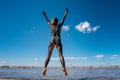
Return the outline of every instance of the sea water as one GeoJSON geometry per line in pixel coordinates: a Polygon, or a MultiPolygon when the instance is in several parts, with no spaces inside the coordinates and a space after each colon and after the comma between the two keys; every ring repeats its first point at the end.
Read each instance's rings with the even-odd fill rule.
{"type": "Polygon", "coordinates": [[[12,80],[10,79],[17,80],[120,80],[120,68],[97,68],[91,69],[75,68],[67,68],[68,74],[68,76],[64,76],[64,75],[61,69],[59,68],[49,68],[47,71],[47,72],[46,76],[43,76],[42,73],[42,68],[0,68],[0,80],[4,80],[8,79],[12,80]]]}

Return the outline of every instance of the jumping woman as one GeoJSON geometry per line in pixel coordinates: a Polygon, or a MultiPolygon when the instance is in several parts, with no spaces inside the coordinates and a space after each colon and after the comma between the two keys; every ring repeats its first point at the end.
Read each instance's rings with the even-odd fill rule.
{"type": "Polygon", "coordinates": [[[62,51],[62,45],[60,35],[61,29],[65,19],[68,12],[68,10],[67,8],[64,14],[63,18],[59,24],[58,23],[58,19],[57,18],[53,18],[51,22],[49,20],[47,16],[45,11],[43,11],[43,14],[50,28],[51,34],[51,38],[48,48],[48,54],[45,60],[45,64],[43,70],[43,75],[45,76],[46,75],[47,67],[48,64],[51,56],[52,55],[52,51],[55,45],[58,51],[59,56],[61,64],[62,64],[62,69],[64,73],[65,76],[67,76],[67,73],[64,59],[62,51]]]}

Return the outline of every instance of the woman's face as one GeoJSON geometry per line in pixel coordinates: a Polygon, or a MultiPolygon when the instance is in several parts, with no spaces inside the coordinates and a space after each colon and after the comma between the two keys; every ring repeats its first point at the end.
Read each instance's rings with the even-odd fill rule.
{"type": "Polygon", "coordinates": [[[53,18],[51,24],[53,25],[57,25],[58,21],[58,19],[57,18],[53,18]]]}

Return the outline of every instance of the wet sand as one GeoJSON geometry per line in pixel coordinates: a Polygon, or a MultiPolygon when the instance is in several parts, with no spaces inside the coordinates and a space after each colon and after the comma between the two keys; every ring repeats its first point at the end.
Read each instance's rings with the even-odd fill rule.
{"type": "Polygon", "coordinates": [[[26,68],[24,69],[18,68],[4,69],[4,68],[2,69],[1,67],[0,72],[0,80],[120,80],[120,68],[103,68],[93,69],[89,69],[73,68],[68,68],[67,70],[68,72],[68,76],[64,76],[64,75],[61,69],[48,69],[47,74],[48,75],[44,76],[42,74],[42,70],[41,68],[37,69],[26,68]]]}
{"type": "Polygon", "coordinates": [[[0,79],[1,80],[17,80],[15,79],[0,79]]]}
{"type": "Polygon", "coordinates": [[[27,78],[1,78],[0,80],[120,80],[119,78],[113,78],[101,77],[96,77],[94,78],[84,78],[78,79],[80,78],[74,79],[39,79],[27,78]]]}

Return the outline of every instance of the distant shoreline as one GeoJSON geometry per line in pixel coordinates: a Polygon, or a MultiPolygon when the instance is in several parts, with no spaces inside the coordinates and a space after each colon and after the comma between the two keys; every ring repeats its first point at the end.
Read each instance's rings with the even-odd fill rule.
{"type": "MultiPolygon", "coordinates": [[[[67,66],[67,68],[84,68],[88,69],[101,68],[120,68],[120,66],[116,65],[112,66],[67,66]]],[[[44,68],[40,66],[9,66],[1,65],[0,68],[44,68]]],[[[47,68],[62,68],[59,66],[50,66],[47,68]]]]}

